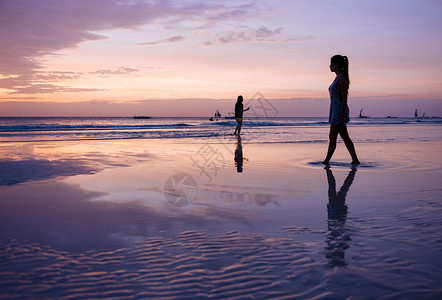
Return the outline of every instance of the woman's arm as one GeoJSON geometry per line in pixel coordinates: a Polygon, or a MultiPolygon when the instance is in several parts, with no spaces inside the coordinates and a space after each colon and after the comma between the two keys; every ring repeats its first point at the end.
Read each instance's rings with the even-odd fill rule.
{"type": "Polygon", "coordinates": [[[339,123],[341,124],[345,122],[345,118],[346,110],[347,106],[348,94],[349,85],[347,80],[343,77],[340,78],[338,82],[340,89],[341,92],[342,106],[341,112],[340,119],[339,123]]]}

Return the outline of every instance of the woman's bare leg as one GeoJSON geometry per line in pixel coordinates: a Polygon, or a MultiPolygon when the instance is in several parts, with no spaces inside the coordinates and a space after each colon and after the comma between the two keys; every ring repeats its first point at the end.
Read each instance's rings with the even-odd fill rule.
{"type": "Polygon", "coordinates": [[[237,126],[234,132],[234,134],[237,134],[237,132],[239,136],[241,129],[242,125],[242,121],[239,121],[237,120],[238,125],[237,126]]]}
{"type": "Polygon", "coordinates": [[[352,158],[352,164],[360,164],[360,163],[357,156],[354,145],[350,137],[349,136],[346,125],[343,125],[339,133],[344,142],[346,147],[350,154],[352,158]]]}
{"type": "Polygon", "coordinates": [[[329,139],[329,143],[327,155],[325,159],[325,160],[321,163],[326,165],[328,164],[336,148],[337,141],[337,137],[339,132],[339,126],[337,125],[331,124],[330,128],[329,139]]]}
{"type": "Polygon", "coordinates": [[[240,133],[242,125],[242,120],[238,122],[238,127],[237,125],[238,132],[237,130],[239,136],[240,134],[240,133]]]}

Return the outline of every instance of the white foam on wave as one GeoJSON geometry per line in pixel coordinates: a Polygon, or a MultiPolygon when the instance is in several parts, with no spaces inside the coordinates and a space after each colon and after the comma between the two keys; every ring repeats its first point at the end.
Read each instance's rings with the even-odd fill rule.
{"type": "MultiPolygon", "coordinates": [[[[221,120],[217,122],[210,122],[205,119],[197,118],[155,118],[147,120],[135,120],[128,118],[0,118],[0,137],[5,142],[52,141],[102,140],[125,139],[186,139],[193,138],[209,140],[215,138],[230,135],[236,125],[235,120],[221,120]]],[[[249,143],[326,143],[328,124],[325,118],[245,118],[242,133],[249,138],[249,143]]],[[[358,130],[363,134],[358,134],[355,141],[364,143],[418,140],[432,140],[438,136],[438,126],[442,125],[442,119],[403,119],[371,118],[369,119],[356,119],[349,125],[358,130]],[[413,135],[409,134],[410,126],[423,126],[433,129],[424,131],[420,130],[413,135]],[[393,130],[377,130],[373,128],[393,128],[393,130]],[[425,135],[420,134],[425,131],[425,135]]]]}

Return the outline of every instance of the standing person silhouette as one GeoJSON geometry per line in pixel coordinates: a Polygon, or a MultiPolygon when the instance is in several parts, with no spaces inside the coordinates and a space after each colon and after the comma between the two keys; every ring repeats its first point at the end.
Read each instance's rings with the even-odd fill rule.
{"type": "Polygon", "coordinates": [[[240,95],[237,97],[237,101],[235,105],[235,117],[238,125],[237,126],[234,132],[234,134],[236,134],[240,135],[241,128],[242,126],[243,116],[243,112],[248,110],[251,108],[248,108],[244,110],[243,107],[243,97],[244,96],[240,95]]]}
{"type": "Polygon", "coordinates": [[[330,107],[329,122],[330,124],[329,143],[327,155],[325,159],[322,163],[326,165],[329,164],[331,158],[336,148],[338,133],[344,141],[346,147],[352,158],[352,164],[360,164],[355,149],[354,145],[348,134],[346,123],[350,122],[349,115],[349,109],[347,104],[349,84],[350,84],[348,67],[349,65],[347,56],[336,55],[331,58],[330,70],[336,74],[336,78],[335,79],[329,88],[330,98],[331,102],[330,107]]]}

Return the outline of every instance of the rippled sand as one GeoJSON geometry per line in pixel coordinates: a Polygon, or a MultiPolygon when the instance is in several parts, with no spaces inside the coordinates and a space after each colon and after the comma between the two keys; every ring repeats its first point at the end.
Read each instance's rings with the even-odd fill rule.
{"type": "Polygon", "coordinates": [[[356,145],[363,165],[355,168],[348,164],[348,155],[340,143],[333,165],[325,169],[319,163],[325,151],[323,144],[286,145],[282,144],[256,145],[232,138],[228,141],[208,144],[196,142],[186,143],[179,141],[114,141],[44,144],[1,144],[0,180],[0,297],[23,299],[46,298],[69,299],[106,298],[125,299],[141,298],[152,299],[300,299],[311,298],[340,299],[350,297],[358,299],[441,299],[442,249],[442,185],[440,181],[442,145],[436,142],[369,144],[356,145]],[[176,195],[191,195],[190,205],[172,206],[163,193],[168,177],[184,172],[196,180],[195,194],[186,194],[186,188],[173,191],[176,195]],[[199,168],[213,151],[219,156],[205,169],[199,168]]]}

